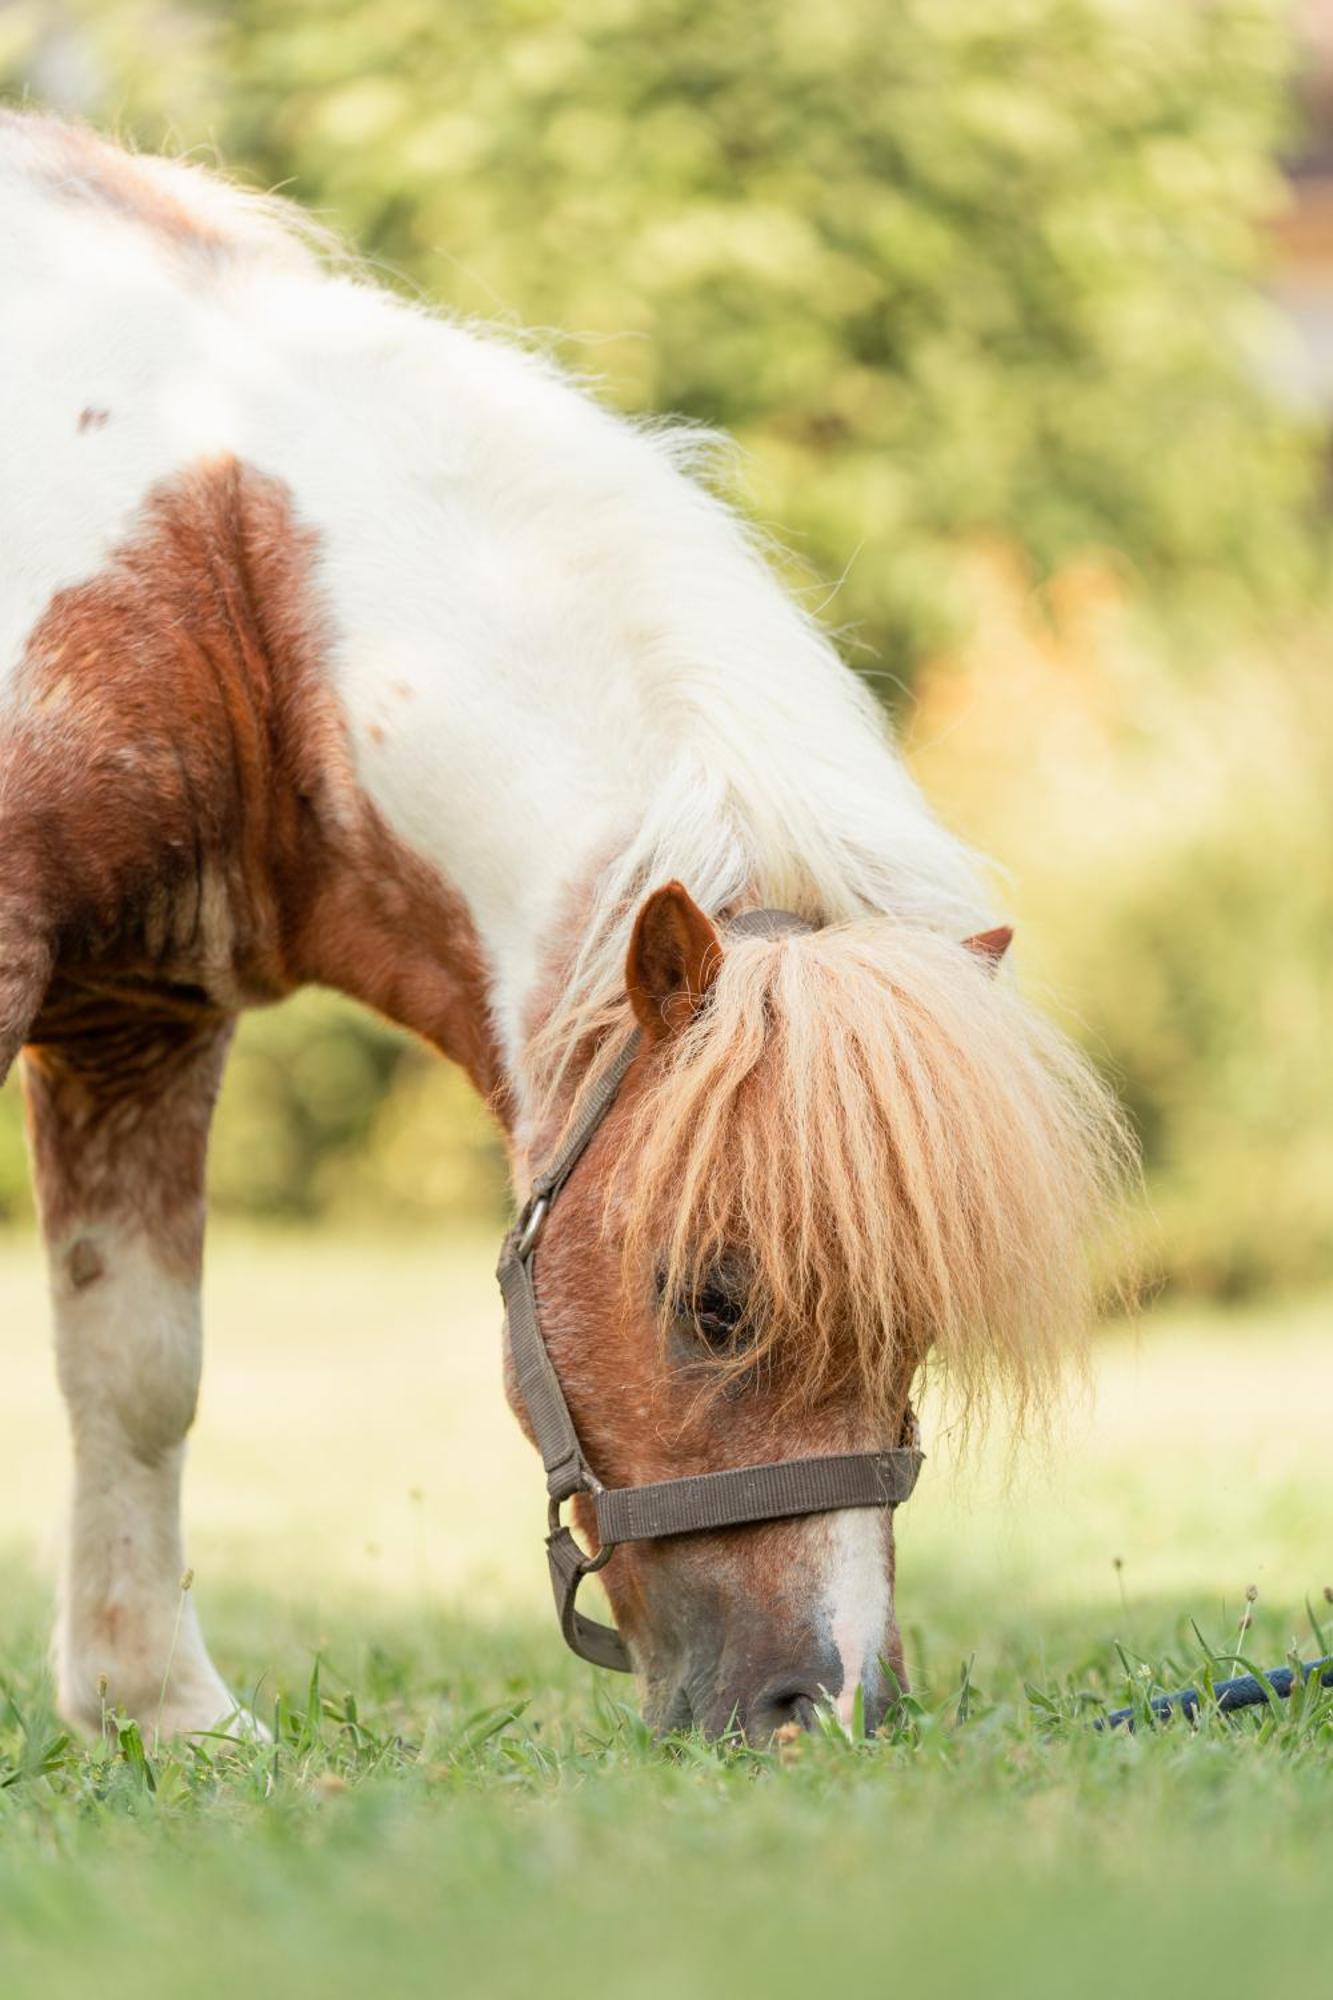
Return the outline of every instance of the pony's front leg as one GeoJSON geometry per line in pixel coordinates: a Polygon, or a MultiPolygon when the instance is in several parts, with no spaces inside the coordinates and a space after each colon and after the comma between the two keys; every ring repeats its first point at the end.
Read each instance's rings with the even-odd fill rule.
{"type": "Polygon", "coordinates": [[[71,1423],[74,1460],[72,1509],[56,1641],[59,1701],[67,1720],[96,1729],[106,1706],[126,1710],[150,1732],[177,1733],[214,1726],[236,1710],[232,1697],[208,1657],[183,1579],[180,1497],[186,1438],[195,1410],[201,1367],[200,1283],[207,1133],[231,1024],[136,1017],[113,1027],[28,1051],[24,1062],[39,1202],[49,1259],[59,1376],[71,1423]]]}

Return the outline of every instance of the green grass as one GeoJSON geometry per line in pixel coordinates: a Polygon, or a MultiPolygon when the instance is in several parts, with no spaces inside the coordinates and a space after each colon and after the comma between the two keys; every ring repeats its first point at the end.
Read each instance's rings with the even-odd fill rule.
{"type": "MultiPolygon", "coordinates": [[[[429,1614],[368,1622],[350,1610],[302,1687],[309,1656],[285,1631],[262,1665],[293,1692],[272,1704],[278,1742],[154,1750],[112,1722],[90,1751],[71,1747],[50,1714],[34,1630],[20,1650],[0,1744],[0,1987],[8,1995],[147,1994],[580,1993],[591,1968],[633,1994],[805,1992],[845,1979],[1019,1995],[1187,1991],[1275,1993],[1333,1976],[1327,1885],[1333,1693],[1266,1715],[1129,1738],[1095,1733],[1084,1689],[1119,1699],[1125,1677],[1110,1647],[1087,1650],[1069,1679],[1024,1691],[1033,1657],[1011,1636],[983,1689],[943,1673],[905,1706],[887,1741],[858,1746],[830,1734],[767,1753],[650,1743],[623,1698],[559,1655],[544,1629],[489,1635],[429,1614]]],[[[261,1662],[248,1611],[220,1621],[224,1644],[261,1662]]],[[[1197,1645],[1159,1669],[1169,1681],[1197,1671],[1197,1645]]],[[[1279,1646],[1272,1628],[1255,1637],[1259,1652],[1279,1646]]]]}
{"type": "Polygon", "coordinates": [[[1006,1488],[993,1462],[944,1479],[937,1459],[903,1527],[900,1597],[917,1687],[881,1741],[855,1744],[830,1731],[767,1753],[648,1741],[620,1683],[564,1655],[543,1601],[535,1482],[509,1511],[509,1433],[495,1382],[495,1322],[481,1248],[393,1250],[231,1239],[213,1270],[215,1418],[206,1398],[191,1509],[202,1612],[218,1661],[275,1727],[276,1742],[157,1746],[108,1720],[100,1742],[72,1745],[54,1715],[44,1658],[49,1589],[35,1552],[59,1459],[58,1417],[38,1342],[10,1337],[39,1294],[30,1250],[0,1254],[0,1321],[19,1424],[0,1503],[17,1536],[0,1569],[0,1985],[5,2000],[201,1996],[583,1995],[604,1985],[634,1996],[885,1991],[1031,1996],[1315,1993],[1333,1981],[1333,1693],[1233,1719],[1111,1737],[1091,1726],[1099,1707],[1198,1678],[1235,1646],[1247,1583],[1262,1584],[1244,1651],[1264,1665],[1319,1648],[1333,1545],[1326,1434],[1333,1366],[1319,1305],[1246,1320],[1164,1319],[1098,1355],[1099,1405],[1035,1477],[1006,1488]],[[450,1299],[459,1340],[432,1346],[450,1299]],[[375,1507],[373,1555],[356,1524],[375,1507]],[[432,1438],[450,1446],[432,1474],[432,1438]]]}

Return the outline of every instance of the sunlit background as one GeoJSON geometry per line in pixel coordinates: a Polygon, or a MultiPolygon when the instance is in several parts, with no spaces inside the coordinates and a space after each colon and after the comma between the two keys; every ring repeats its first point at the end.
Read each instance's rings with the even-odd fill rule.
{"type": "MultiPolygon", "coordinates": [[[[282,191],[347,237],[392,287],[539,337],[619,409],[680,414],[735,437],[732,496],[773,538],[790,579],[890,707],[930,796],[1000,866],[996,895],[1018,919],[1020,969],[1116,1081],[1143,1139],[1149,1197],[1133,1229],[1136,1272],[1164,1297],[1135,1344],[1107,1337],[1081,1458],[1055,1461],[1063,1501],[1004,1516],[924,1491],[918,1533],[957,1590],[1001,1559],[1008,1600],[1121,1605],[1120,1590],[1238,1592],[1261,1573],[1292,1601],[1325,1581],[1333,1199],[1333,709],[1329,688],[1328,431],[1333,402],[1333,26],[1322,6],[1147,0],[595,0],[568,10],[532,0],[217,0],[9,0],[0,6],[0,88],[282,191]]],[[[497,1151],[460,1078],[371,1019],[315,995],[245,1025],[213,1151],[212,1352],[194,1478],[195,1547],[220,1566],[420,1591],[540,1598],[536,1475],[501,1406],[489,1259],[505,1196],[497,1151]]],[[[8,1424],[0,1535],[42,1540],[64,1474],[15,1086],[0,1095],[0,1310],[8,1424]]]]}

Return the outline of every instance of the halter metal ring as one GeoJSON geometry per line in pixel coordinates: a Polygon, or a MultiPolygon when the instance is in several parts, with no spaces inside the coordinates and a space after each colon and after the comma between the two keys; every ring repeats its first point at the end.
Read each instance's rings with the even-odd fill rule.
{"type": "MultiPolygon", "coordinates": [[[[583,1575],[594,1574],[606,1565],[618,1544],[612,1542],[604,1542],[595,1555],[590,1555],[579,1548],[583,1575]]],[[[563,1502],[559,1497],[551,1496],[548,1502],[548,1536],[563,1532],[573,1540],[572,1531],[561,1523],[560,1512],[563,1502]]]]}
{"type": "Polygon", "coordinates": [[[514,1254],[521,1260],[526,1259],[536,1247],[544,1228],[550,1208],[550,1196],[544,1194],[534,1198],[529,1204],[514,1245],[514,1254]]]}

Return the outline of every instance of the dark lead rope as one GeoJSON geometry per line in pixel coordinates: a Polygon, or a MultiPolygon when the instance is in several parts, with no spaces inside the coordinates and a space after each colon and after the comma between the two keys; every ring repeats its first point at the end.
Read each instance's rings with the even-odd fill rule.
{"type": "MultiPolygon", "coordinates": [[[[1219,1712],[1228,1713],[1245,1707],[1268,1703],[1272,1696],[1287,1699],[1316,1675],[1322,1686],[1333,1688],[1333,1660],[1332,1656],[1303,1664],[1298,1671],[1290,1667],[1277,1668],[1260,1676],[1247,1674],[1214,1684],[1213,1692],[1219,1712]]],[[[1153,1697],[1146,1706],[1154,1718],[1165,1720],[1177,1712],[1192,1720],[1197,1715],[1203,1699],[1196,1688],[1191,1687],[1170,1694],[1153,1697]]],[[[1142,1708],[1129,1705],[1096,1720],[1097,1728],[1124,1727],[1132,1731],[1143,1716],[1142,1708]]]]}

